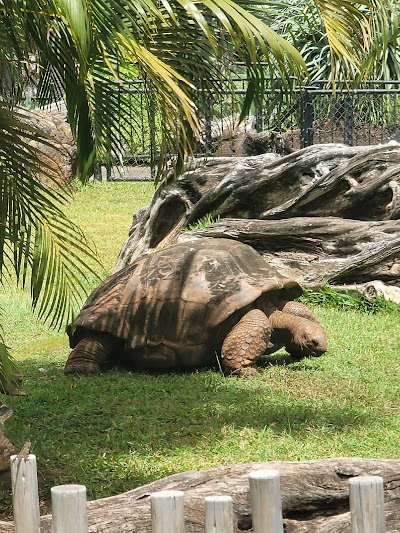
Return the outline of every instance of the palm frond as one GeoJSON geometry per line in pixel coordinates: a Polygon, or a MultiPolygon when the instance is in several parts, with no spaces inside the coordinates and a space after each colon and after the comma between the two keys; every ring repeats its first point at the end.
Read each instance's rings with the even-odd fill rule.
{"type": "MultiPolygon", "coordinates": [[[[4,335],[3,328],[0,322],[0,393],[5,393],[13,386],[14,382],[14,377],[16,369],[16,366],[9,347],[6,345],[4,335]]],[[[3,315],[0,308],[0,319],[3,315]]]]}
{"type": "MultiPolygon", "coordinates": [[[[84,180],[92,172],[94,161],[104,153],[104,135],[98,133],[99,113],[112,111],[110,104],[97,107],[100,100],[96,92],[107,94],[106,79],[98,75],[98,63],[103,60],[111,75],[116,75],[115,64],[123,68],[135,64],[157,94],[156,104],[165,123],[162,131],[166,132],[162,141],[161,161],[169,153],[178,152],[178,161],[194,147],[199,122],[195,106],[192,75],[195,67],[204,61],[200,71],[205,74],[202,89],[216,85],[210,71],[216,70],[212,62],[228,51],[247,64],[252,71],[254,91],[250,92],[246,101],[250,101],[261,88],[262,72],[255,66],[260,57],[259,49],[270,62],[271,68],[287,79],[290,71],[304,77],[305,65],[296,49],[246,9],[243,1],[235,3],[231,0],[205,0],[201,3],[187,0],[163,0],[160,4],[149,0],[127,3],[123,0],[56,0],[46,2],[47,9],[35,10],[38,5],[32,0],[30,14],[27,18],[27,27],[39,52],[46,76],[41,79],[39,98],[44,95],[51,82],[49,73],[62,80],[70,124],[77,143],[79,172],[84,180]],[[186,51],[191,60],[185,60],[186,51]],[[171,130],[178,136],[170,135],[171,130]]],[[[109,119],[99,119],[103,126],[109,119]]],[[[114,130],[114,141],[120,132],[114,130]]]]}
{"type": "Polygon", "coordinates": [[[24,28],[25,15],[22,6],[12,0],[3,0],[0,7],[0,21],[2,30],[0,33],[0,75],[0,96],[6,97],[10,102],[16,102],[21,95],[21,90],[24,83],[28,77],[28,64],[26,60],[29,54],[29,48],[24,28]]]}
{"type": "Polygon", "coordinates": [[[56,4],[57,14],[68,29],[68,32],[75,47],[79,63],[79,70],[81,81],[85,80],[89,66],[92,46],[92,28],[86,0],[58,0],[56,4]]]}
{"type": "Polygon", "coordinates": [[[85,295],[85,287],[84,276],[89,273],[96,276],[94,267],[96,263],[95,254],[80,230],[68,220],[64,211],[71,196],[68,189],[44,184],[39,177],[44,174],[54,181],[54,176],[41,158],[40,146],[29,144],[29,139],[40,140],[43,145],[52,144],[52,140],[29,122],[35,119],[34,114],[20,113],[0,102],[0,278],[5,268],[11,269],[7,261],[11,261],[17,282],[25,285],[30,280],[33,307],[38,310],[39,316],[51,319],[51,326],[60,327],[69,322],[85,295]]]}
{"type": "Polygon", "coordinates": [[[357,83],[371,75],[372,55],[369,62],[365,62],[365,58],[369,53],[375,42],[379,41],[383,47],[387,47],[389,29],[390,25],[386,10],[391,9],[391,3],[385,0],[361,0],[356,3],[352,0],[337,0],[333,2],[326,0],[315,0],[322,17],[332,57],[330,78],[333,84],[338,79],[353,80],[357,83]]]}
{"type": "Polygon", "coordinates": [[[399,41],[398,20],[399,6],[393,5],[388,1],[385,6],[378,5],[369,20],[372,32],[379,37],[372,40],[366,54],[364,54],[362,64],[362,70],[365,74],[364,77],[369,76],[376,79],[391,80],[398,80],[400,72],[399,55],[399,41]]]}

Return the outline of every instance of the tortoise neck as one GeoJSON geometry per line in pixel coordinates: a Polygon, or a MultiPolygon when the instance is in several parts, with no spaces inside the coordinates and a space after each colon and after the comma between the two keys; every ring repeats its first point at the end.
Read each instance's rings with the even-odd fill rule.
{"type": "Polygon", "coordinates": [[[284,340],[285,339],[291,340],[295,336],[295,332],[299,329],[306,319],[305,318],[294,315],[277,310],[274,310],[269,317],[270,323],[272,328],[273,334],[278,335],[280,339],[284,340]]]}

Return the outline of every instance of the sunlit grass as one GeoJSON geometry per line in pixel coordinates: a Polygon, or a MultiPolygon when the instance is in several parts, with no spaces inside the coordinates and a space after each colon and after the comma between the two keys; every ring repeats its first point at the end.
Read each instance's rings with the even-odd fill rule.
{"type": "MultiPolygon", "coordinates": [[[[327,354],[318,359],[308,359],[295,363],[282,351],[266,359],[259,375],[251,379],[227,378],[212,370],[157,375],[116,371],[88,378],[64,377],[62,370],[69,352],[67,338],[63,332],[51,332],[31,314],[28,296],[14,289],[2,295],[0,303],[7,313],[6,334],[25,376],[26,398],[2,397],[16,412],[6,425],[7,434],[19,447],[28,439],[38,459],[41,479],[41,499],[49,501],[50,487],[60,483],[82,483],[88,487],[88,495],[91,499],[119,493],[153,480],[179,471],[205,469],[227,464],[251,461],[311,459],[338,456],[357,456],[381,458],[398,457],[398,435],[400,431],[399,380],[398,361],[400,350],[400,313],[396,310],[383,310],[377,314],[311,304],[327,330],[329,342],[327,354]]],[[[69,214],[95,242],[104,266],[104,276],[111,270],[122,243],[127,237],[133,211],[148,202],[153,191],[151,184],[102,183],[79,190],[69,214]]]]}
{"type": "Polygon", "coordinates": [[[324,357],[293,363],[283,352],[267,359],[265,368],[254,379],[225,378],[216,372],[208,370],[184,374],[175,373],[155,375],[114,371],[89,378],[66,378],[61,371],[68,353],[66,346],[34,342],[36,356],[22,361],[28,398],[9,398],[16,414],[7,424],[8,435],[19,444],[30,439],[43,473],[43,499],[53,483],[79,482],[87,485],[90,499],[120,492],[175,472],[191,469],[204,469],[237,462],[276,460],[298,460],[338,456],[398,457],[397,435],[400,429],[399,395],[400,389],[395,371],[400,347],[396,336],[398,315],[364,315],[351,311],[344,317],[340,310],[316,309],[327,329],[330,340],[329,352],[324,357]]]}
{"type": "Polygon", "coordinates": [[[86,236],[95,243],[98,253],[107,274],[111,271],[123,243],[127,240],[133,214],[140,208],[149,203],[155,190],[152,182],[120,182],[116,183],[110,182],[94,182],[83,188],[79,187],[75,194],[74,200],[70,207],[69,216],[75,222],[85,231],[86,236]]]}

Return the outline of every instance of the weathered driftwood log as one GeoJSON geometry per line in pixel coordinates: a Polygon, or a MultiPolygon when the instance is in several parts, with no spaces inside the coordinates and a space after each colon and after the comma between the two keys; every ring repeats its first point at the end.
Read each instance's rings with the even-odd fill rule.
{"type": "MultiPolygon", "coordinates": [[[[121,251],[115,269],[125,266],[142,254],[176,241],[184,228],[207,215],[219,216],[229,232],[230,218],[239,219],[232,227],[232,238],[242,239],[247,233],[238,229],[240,223],[246,228],[253,220],[268,222],[264,232],[251,240],[258,251],[272,253],[279,267],[281,257],[287,257],[286,253],[301,255],[304,251],[320,261],[310,260],[305,255],[301,270],[309,283],[321,282],[320,268],[325,260],[335,266],[332,280],[357,282],[374,279],[384,270],[386,282],[398,278],[398,250],[400,207],[400,145],[395,143],[375,146],[353,147],[338,144],[312,146],[283,157],[270,153],[252,157],[226,158],[212,158],[205,164],[196,161],[177,182],[163,186],[157,191],[151,204],[135,215],[128,240],[121,251]],[[360,233],[359,259],[372,267],[352,268],[356,245],[360,233]],[[329,232],[328,227],[334,221],[325,217],[334,217],[343,221],[335,223],[335,230],[329,232]],[[387,237],[394,248],[393,254],[385,244],[387,237]]],[[[330,281],[331,268],[327,268],[322,281],[330,281]]]]}
{"type": "Polygon", "coordinates": [[[232,219],[224,219],[203,230],[183,233],[177,237],[180,242],[199,236],[220,237],[229,237],[251,245],[272,265],[278,268],[281,273],[298,281],[304,285],[318,287],[329,281],[331,283],[342,283],[365,282],[376,279],[389,281],[400,278],[400,222],[395,220],[383,221],[363,221],[330,217],[300,217],[295,219],[287,219],[275,221],[232,219]]]}
{"type": "MultiPolygon", "coordinates": [[[[205,496],[224,495],[232,496],[235,516],[234,523],[235,532],[252,529],[248,476],[251,471],[270,469],[277,469],[280,473],[283,514],[286,533],[350,533],[349,493],[348,480],[352,477],[362,475],[378,475],[384,478],[385,504],[387,530],[391,532],[400,531],[400,460],[373,460],[353,458],[332,459],[298,462],[277,462],[240,464],[201,472],[188,472],[171,476],[117,496],[94,501],[88,503],[88,513],[89,529],[90,533],[139,533],[150,532],[150,494],[162,490],[184,490],[186,525],[186,532],[191,533],[199,533],[204,531],[204,500],[205,496]]],[[[41,521],[42,533],[51,533],[51,516],[44,516],[41,521]]],[[[0,522],[0,532],[9,533],[13,531],[11,523],[0,522]]]]}

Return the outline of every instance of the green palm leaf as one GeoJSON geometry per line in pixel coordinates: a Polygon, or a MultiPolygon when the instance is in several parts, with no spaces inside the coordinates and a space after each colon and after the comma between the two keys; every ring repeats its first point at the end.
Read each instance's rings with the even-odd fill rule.
{"type": "Polygon", "coordinates": [[[14,375],[16,371],[16,367],[15,362],[12,356],[9,347],[5,344],[4,333],[2,328],[0,325],[0,393],[5,393],[11,389],[14,383],[14,375]]]}
{"type": "Polygon", "coordinates": [[[332,58],[330,78],[333,83],[339,78],[353,80],[357,83],[369,77],[376,59],[369,54],[375,43],[379,42],[383,47],[387,48],[389,28],[388,11],[393,12],[391,3],[384,0],[361,0],[356,3],[350,0],[339,0],[332,2],[325,0],[315,0],[321,13],[332,58]],[[366,56],[370,57],[369,61],[365,61],[366,56]]]}
{"type": "MultiPolygon", "coordinates": [[[[96,276],[94,267],[96,263],[95,254],[80,230],[68,220],[64,210],[72,196],[69,190],[56,185],[55,176],[41,158],[41,152],[36,143],[40,141],[42,145],[52,145],[52,140],[42,132],[32,125],[35,115],[13,109],[0,101],[0,278],[2,285],[14,274],[17,282],[23,286],[30,284],[33,307],[37,310],[40,317],[50,321],[51,326],[59,328],[68,324],[81,304],[86,292],[85,276],[89,274],[96,276]],[[54,182],[52,186],[47,185],[40,179],[43,175],[54,182]]],[[[2,340],[0,358],[4,373],[10,370],[10,357],[2,340]]]]}

